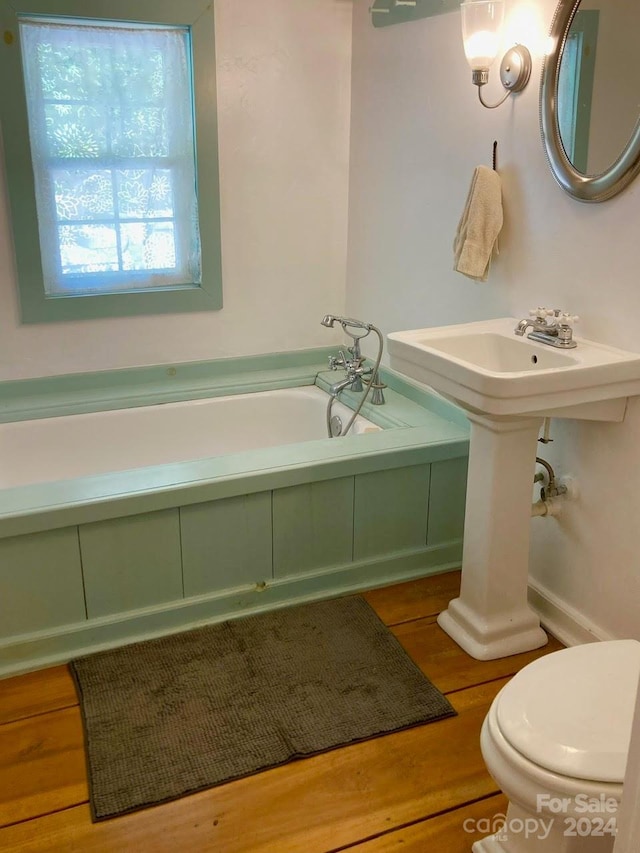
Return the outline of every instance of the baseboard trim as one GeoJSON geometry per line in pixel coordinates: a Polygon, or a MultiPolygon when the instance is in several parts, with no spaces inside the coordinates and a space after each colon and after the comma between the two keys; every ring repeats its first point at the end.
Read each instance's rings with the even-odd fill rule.
{"type": "Polygon", "coordinates": [[[611,640],[616,638],[561,599],[540,583],[530,580],[528,593],[529,603],[539,617],[544,628],[555,637],[568,647],[593,642],[611,640]]]}

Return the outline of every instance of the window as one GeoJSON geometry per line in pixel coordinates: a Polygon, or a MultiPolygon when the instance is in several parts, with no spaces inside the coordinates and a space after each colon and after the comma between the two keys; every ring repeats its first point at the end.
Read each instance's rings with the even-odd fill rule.
{"type": "Polygon", "coordinates": [[[108,291],[201,282],[195,177],[189,39],[188,28],[132,27],[121,24],[59,22],[21,15],[19,23],[41,246],[48,246],[42,258],[45,292],[48,296],[108,291]]]}
{"type": "Polygon", "coordinates": [[[219,214],[215,109],[215,70],[212,8],[201,0],[134,0],[125,8],[117,1],[109,5],[109,21],[91,11],[105,6],[98,0],[56,0],[33,3],[0,1],[4,14],[3,79],[21,79],[2,109],[5,156],[23,321],[30,322],[145,313],[204,310],[221,307],[219,214]]]}

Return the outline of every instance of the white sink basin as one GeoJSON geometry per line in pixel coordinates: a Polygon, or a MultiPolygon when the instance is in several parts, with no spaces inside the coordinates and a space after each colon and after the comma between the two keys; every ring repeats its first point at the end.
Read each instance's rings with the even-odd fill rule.
{"type": "Polygon", "coordinates": [[[515,335],[514,330],[518,321],[514,317],[494,320],[392,333],[387,336],[391,366],[398,371],[427,385],[470,411],[496,416],[538,415],[607,420],[622,420],[627,397],[640,394],[640,354],[621,350],[576,337],[577,348],[562,350],[515,335]]]}

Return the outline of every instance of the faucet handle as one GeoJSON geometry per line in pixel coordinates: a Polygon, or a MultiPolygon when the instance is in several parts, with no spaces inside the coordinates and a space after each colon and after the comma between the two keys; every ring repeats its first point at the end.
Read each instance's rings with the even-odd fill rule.
{"type": "Polygon", "coordinates": [[[344,352],[340,349],[338,356],[329,356],[328,361],[329,369],[336,371],[340,367],[346,367],[346,361],[344,352]]]}
{"type": "Polygon", "coordinates": [[[545,320],[546,317],[552,316],[555,314],[555,310],[542,307],[537,307],[539,308],[529,309],[529,316],[541,320],[545,320]]]}
{"type": "Polygon", "coordinates": [[[573,315],[567,312],[561,312],[558,317],[558,323],[563,326],[567,327],[572,328],[574,324],[578,322],[580,318],[578,315],[573,315]]]}

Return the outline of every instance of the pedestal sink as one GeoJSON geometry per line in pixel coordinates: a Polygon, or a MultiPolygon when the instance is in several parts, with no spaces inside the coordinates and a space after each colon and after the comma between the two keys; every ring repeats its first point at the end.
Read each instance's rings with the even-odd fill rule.
{"type": "Polygon", "coordinates": [[[545,416],[618,422],[624,418],[628,397],[640,394],[640,355],[577,338],[577,348],[564,351],[514,335],[516,318],[502,319],[392,333],[387,336],[391,368],[429,386],[464,409],[471,423],[470,450],[460,597],[452,601],[437,622],[464,650],[477,659],[488,660],[526,651],[544,645],[548,640],[527,600],[530,511],[538,434],[545,416]]]}

